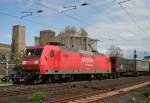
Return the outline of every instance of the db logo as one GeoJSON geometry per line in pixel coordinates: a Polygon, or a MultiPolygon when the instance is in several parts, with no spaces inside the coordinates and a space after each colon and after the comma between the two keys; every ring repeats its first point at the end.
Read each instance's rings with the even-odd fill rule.
{"type": "Polygon", "coordinates": [[[91,58],[87,57],[82,57],[81,60],[82,62],[89,63],[93,63],[95,61],[91,58]]]}

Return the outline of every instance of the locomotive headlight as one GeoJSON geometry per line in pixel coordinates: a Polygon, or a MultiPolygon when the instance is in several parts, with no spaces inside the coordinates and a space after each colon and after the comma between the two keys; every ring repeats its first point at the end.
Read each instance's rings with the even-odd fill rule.
{"type": "Polygon", "coordinates": [[[39,64],[39,60],[35,60],[34,63],[35,64],[39,64]]]}
{"type": "Polygon", "coordinates": [[[27,61],[22,61],[22,64],[27,64],[27,61]]]}

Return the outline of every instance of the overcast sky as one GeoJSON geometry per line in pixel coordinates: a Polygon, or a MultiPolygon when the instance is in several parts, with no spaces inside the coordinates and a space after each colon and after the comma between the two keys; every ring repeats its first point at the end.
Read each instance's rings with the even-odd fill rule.
{"type": "Polygon", "coordinates": [[[124,0],[0,0],[0,43],[4,43],[11,44],[12,26],[15,25],[26,25],[26,45],[34,45],[34,36],[39,36],[39,31],[45,29],[49,29],[53,30],[57,33],[61,32],[66,26],[71,25],[78,27],[76,28],[84,27],[88,32],[90,37],[95,38],[99,40],[98,47],[99,51],[104,52],[111,46],[109,45],[114,45],[119,47],[125,51],[124,53],[126,56],[132,55],[131,51],[135,49],[139,52],[144,55],[148,54],[150,50],[150,0],[131,0],[127,2],[121,3],[119,6],[118,2],[126,1],[124,0]],[[81,6],[77,6],[77,10],[73,10],[63,13],[57,13],[65,10],[63,6],[79,5],[83,3],[88,3],[89,5],[83,7],[81,6]],[[38,10],[43,10],[43,13],[33,13],[33,15],[20,19],[20,17],[26,15],[20,12],[35,12],[38,10]],[[43,6],[41,4],[42,2],[43,6]]]}

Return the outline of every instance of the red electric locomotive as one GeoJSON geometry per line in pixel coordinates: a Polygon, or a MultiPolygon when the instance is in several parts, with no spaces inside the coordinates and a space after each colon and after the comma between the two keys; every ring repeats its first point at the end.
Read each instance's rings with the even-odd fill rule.
{"type": "Polygon", "coordinates": [[[67,80],[82,79],[86,79],[99,78],[104,75],[107,74],[111,73],[111,61],[110,61],[108,56],[85,51],[78,50],[73,48],[64,48],[63,46],[53,45],[45,45],[43,46],[35,46],[27,47],[25,51],[25,55],[22,61],[22,69],[25,73],[25,79],[26,81],[39,82],[49,82],[59,80],[67,80]]]}

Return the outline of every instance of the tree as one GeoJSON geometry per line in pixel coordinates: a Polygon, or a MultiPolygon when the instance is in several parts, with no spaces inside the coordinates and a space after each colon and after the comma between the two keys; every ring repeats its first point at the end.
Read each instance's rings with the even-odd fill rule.
{"type": "Polygon", "coordinates": [[[78,33],[77,29],[75,28],[77,27],[71,26],[67,26],[64,31],[63,30],[64,35],[71,36],[76,36],[78,33]]]}
{"type": "Polygon", "coordinates": [[[111,57],[123,57],[123,50],[121,48],[117,47],[116,47],[112,45],[109,49],[108,47],[108,52],[111,57]]]}
{"type": "Polygon", "coordinates": [[[84,28],[81,28],[80,31],[79,31],[81,36],[83,37],[87,37],[88,33],[87,32],[84,28]]]}

